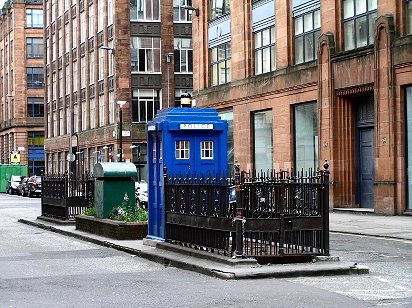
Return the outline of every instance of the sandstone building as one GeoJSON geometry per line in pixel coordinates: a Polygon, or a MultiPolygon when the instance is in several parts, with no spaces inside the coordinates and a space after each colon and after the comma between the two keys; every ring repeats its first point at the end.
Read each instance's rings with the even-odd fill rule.
{"type": "Polygon", "coordinates": [[[330,206],[336,208],[363,208],[386,214],[403,214],[412,212],[412,0],[338,0],[193,0],[193,7],[199,9],[199,19],[193,18],[194,74],[193,89],[198,107],[216,107],[222,116],[229,120],[232,133],[230,160],[238,160],[243,169],[295,169],[323,168],[324,159],[330,162],[330,206]]]}
{"type": "Polygon", "coordinates": [[[42,2],[36,0],[26,1],[17,0],[6,2],[1,10],[0,17],[0,164],[18,163],[28,165],[28,171],[30,175],[40,175],[45,169],[44,155],[44,101],[43,64],[44,58],[43,35],[43,11],[42,2]],[[14,161],[15,154],[19,154],[20,161],[14,161]]]}
{"type": "Polygon", "coordinates": [[[123,152],[122,161],[133,161],[138,168],[138,174],[141,179],[146,179],[147,152],[145,124],[153,118],[160,108],[179,106],[181,93],[192,90],[192,11],[181,8],[185,5],[191,5],[191,0],[148,0],[144,1],[130,0],[48,0],[44,1],[46,58],[45,69],[46,99],[45,109],[46,123],[46,137],[45,145],[47,174],[70,172],[76,175],[91,171],[97,161],[120,161],[120,133],[123,152]],[[122,108],[122,134],[120,130],[120,108],[122,108]],[[76,160],[70,163],[71,157],[72,152],[76,160]]]}

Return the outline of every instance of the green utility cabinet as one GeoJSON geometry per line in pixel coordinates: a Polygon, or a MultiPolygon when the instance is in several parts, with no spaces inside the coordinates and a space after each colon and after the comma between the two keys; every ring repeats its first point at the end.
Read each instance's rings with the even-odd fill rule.
{"type": "Polygon", "coordinates": [[[137,178],[137,171],[136,167],[133,163],[121,162],[109,162],[105,163],[95,163],[93,171],[93,175],[95,178],[95,203],[96,217],[101,218],[108,218],[114,208],[119,207],[123,204],[130,208],[135,207],[135,178],[137,178]]]}
{"type": "Polygon", "coordinates": [[[1,192],[5,193],[6,191],[7,182],[12,175],[21,176],[27,176],[28,172],[28,168],[27,165],[17,165],[7,164],[1,165],[0,163],[0,192],[1,192]]]}

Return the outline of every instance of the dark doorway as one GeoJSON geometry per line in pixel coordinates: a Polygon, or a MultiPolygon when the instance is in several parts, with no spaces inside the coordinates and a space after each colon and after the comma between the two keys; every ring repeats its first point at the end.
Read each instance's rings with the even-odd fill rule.
{"type": "Polygon", "coordinates": [[[356,201],[361,208],[374,208],[374,166],[375,162],[374,157],[374,110],[373,97],[367,97],[356,101],[355,110],[356,113],[355,118],[355,158],[356,180],[355,184],[356,190],[356,201]]]}

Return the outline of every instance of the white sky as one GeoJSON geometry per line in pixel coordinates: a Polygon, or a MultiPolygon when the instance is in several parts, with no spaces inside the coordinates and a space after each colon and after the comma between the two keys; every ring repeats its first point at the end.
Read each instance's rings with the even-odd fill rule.
{"type": "Polygon", "coordinates": [[[5,2],[5,0],[0,0],[0,9],[2,9],[5,2]]]}

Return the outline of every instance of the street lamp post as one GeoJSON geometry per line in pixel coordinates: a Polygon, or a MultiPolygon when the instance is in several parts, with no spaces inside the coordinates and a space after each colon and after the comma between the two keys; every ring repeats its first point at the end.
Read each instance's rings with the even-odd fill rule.
{"type": "Polygon", "coordinates": [[[169,73],[170,68],[170,63],[172,58],[174,54],[171,52],[166,54],[167,70],[167,103],[169,108],[170,106],[170,76],[169,78],[170,72],[169,73]]]}
{"type": "Polygon", "coordinates": [[[126,101],[118,101],[119,109],[119,153],[119,162],[123,162],[123,152],[122,147],[123,149],[122,140],[123,131],[122,126],[122,108],[125,103],[126,105],[126,101]]]}

